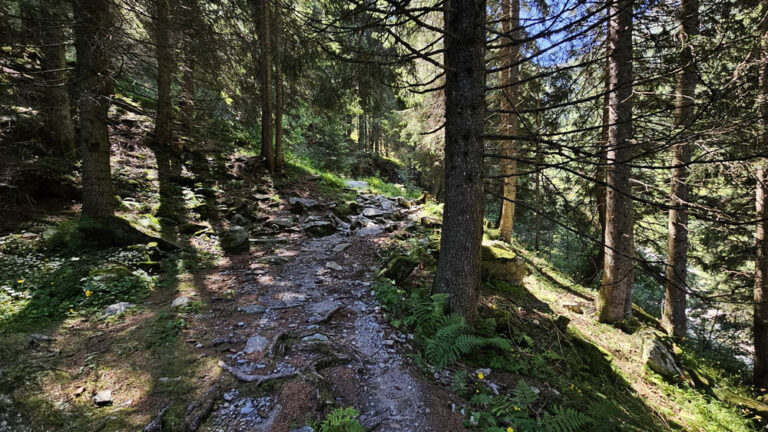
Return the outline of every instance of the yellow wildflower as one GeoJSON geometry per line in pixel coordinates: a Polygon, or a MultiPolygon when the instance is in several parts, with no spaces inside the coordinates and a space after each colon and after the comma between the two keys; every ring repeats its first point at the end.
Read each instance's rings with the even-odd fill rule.
{"type": "Polygon", "coordinates": [[[506,432],[514,432],[514,430],[511,426],[506,428],[506,432]]]}
{"type": "Polygon", "coordinates": [[[17,283],[21,284],[24,283],[24,279],[19,279],[21,280],[17,280],[17,283]]]}
{"type": "Polygon", "coordinates": [[[70,313],[74,313],[74,312],[73,308],[70,308],[69,311],[70,313]]]}
{"type": "Polygon", "coordinates": [[[520,411],[522,409],[518,406],[514,406],[514,410],[516,411],[520,411]]]}
{"type": "Polygon", "coordinates": [[[483,373],[482,372],[477,374],[478,379],[483,380],[485,377],[483,373]]]}
{"type": "Polygon", "coordinates": [[[91,296],[92,292],[93,291],[87,290],[85,292],[85,296],[87,297],[91,296]]]}

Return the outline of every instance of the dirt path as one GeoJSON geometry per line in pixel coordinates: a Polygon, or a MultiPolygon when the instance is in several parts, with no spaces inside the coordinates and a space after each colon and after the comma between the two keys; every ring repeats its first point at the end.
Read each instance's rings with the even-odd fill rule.
{"type": "MultiPolygon", "coordinates": [[[[389,326],[375,299],[372,284],[382,245],[388,241],[391,231],[403,228],[418,211],[398,207],[396,202],[378,196],[361,194],[358,198],[369,218],[360,215],[351,217],[350,223],[334,220],[325,205],[310,205],[309,212],[299,217],[304,230],[291,229],[280,238],[286,243],[262,243],[249,254],[232,257],[232,265],[213,277],[227,281],[232,292],[231,300],[213,299],[214,316],[226,317],[212,343],[220,349],[230,348],[219,355],[224,370],[247,379],[285,374],[297,374],[255,398],[242,388],[227,389],[203,430],[220,431],[287,431],[298,429],[310,418],[317,418],[332,407],[354,406],[361,414],[360,421],[369,431],[439,431],[460,429],[460,418],[451,412],[445,390],[426,381],[403,355],[410,350],[408,337],[389,326]],[[336,223],[332,234],[315,238],[306,235],[307,224],[327,222],[336,223]]],[[[273,216],[273,220],[290,216],[284,211],[273,216]]]]}

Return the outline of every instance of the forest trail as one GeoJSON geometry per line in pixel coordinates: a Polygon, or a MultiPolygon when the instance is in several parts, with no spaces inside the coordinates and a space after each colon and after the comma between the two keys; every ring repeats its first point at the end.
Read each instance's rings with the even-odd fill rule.
{"type": "MultiPolygon", "coordinates": [[[[230,373],[247,375],[245,379],[263,376],[268,380],[276,374],[296,375],[270,394],[256,398],[242,395],[238,387],[227,389],[203,430],[222,431],[281,431],[300,430],[306,419],[320,417],[324,405],[351,406],[360,412],[360,422],[369,431],[424,431],[455,430],[461,428],[461,417],[446,404],[445,390],[423,379],[420,372],[405,360],[409,336],[390,327],[374,296],[372,282],[378,270],[379,252],[392,234],[418,218],[419,208],[400,208],[396,201],[378,195],[361,193],[357,197],[362,213],[351,216],[349,224],[334,217],[326,206],[307,197],[293,205],[307,208],[299,217],[304,230],[291,229],[275,243],[257,241],[251,253],[231,257],[231,265],[210,275],[209,279],[228,286],[232,291],[228,300],[212,297],[211,308],[216,321],[202,327],[216,329],[207,336],[217,348],[231,348],[219,354],[221,367],[230,373]],[[306,234],[309,226],[328,228],[326,223],[337,224],[330,235],[315,237],[306,234]]],[[[272,221],[292,217],[288,211],[282,210],[272,216],[272,221]]]]}

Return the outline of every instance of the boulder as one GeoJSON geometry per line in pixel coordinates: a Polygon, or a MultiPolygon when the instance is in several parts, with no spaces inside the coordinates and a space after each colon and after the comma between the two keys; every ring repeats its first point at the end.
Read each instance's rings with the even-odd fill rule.
{"type": "Polygon", "coordinates": [[[411,257],[400,255],[391,259],[383,269],[379,272],[378,276],[393,280],[394,280],[396,284],[399,284],[406,280],[419,264],[419,261],[411,257]]]}
{"type": "Polygon", "coordinates": [[[132,307],[135,306],[133,303],[125,302],[118,302],[107,307],[104,312],[101,316],[101,319],[103,319],[120,314],[125,312],[132,307]]]}
{"type": "Polygon", "coordinates": [[[182,296],[174,299],[172,303],[171,302],[171,307],[175,308],[188,306],[191,301],[191,299],[187,297],[182,296]]]}
{"type": "Polygon", "coordinates": [[[371,236],[379,235],[380,234],[384,231],[382,227],[375,225],[369,225],[371,226],[366,226],[360,229],[356,232],[356,235],[360,237],[371,236]]]}
{"type": "Polygon", "coordinates": [[[384,215],[384,212],[376,208],[370,207],[368,207],[364,209],[362,213],[365,217],[369,218],[373,218],[380,217],[384,215]]]}
{"type": "Polygon", "coordinates": [[[302,213],[318,206],[318,202],[314,200],[297,197],[292,197],[288,200],[292,211],[298,213],[302,213]]]}
{"type": "Polygon", "coordinates": [[[640,336],[643,338],[642,361],[648,368],[657,373],[666,379],[671,380],[676,378],[685,376],[679,365],[676,357],[673,351],[671,342],[668,338],[662,337],[656,332],[655,331],[645,332],[640,336]]]}
{"type": "Polygon", "coordinates": [[[349,180],[345,182],[345,184],[348,188],[355,189],[365,189],[369,186],[367,182],[363,181],[357,181],[349,180]]]}
{"type": "Polygon", "coordinates": [[[284,229],[293,227],[296,223],[292,217],[276,217],[278,218],[271,219],[268,223],[268,225],[273,226],[284,229]]]}
{"type": "Polygon", "coordinates": [[[243,253],[248,251],[250,247],[249,234],[247,230],[241,226],[234,226],[224,232],[220,237],[220,245],[222,250],[227,253],[232,254],[243,253]]]}
{"type": "Polygon", "coordinates": [[[315,221],[304,224],[302,227],[304,231],[308,234],[313,237],[320,237],[327,236],[332,234],[336,231],[336,227],[331,222],[323,221],[315,221]]]}
{"type": "Polygon", "coordinates": [[[482,270],[484,277],[506,281],[512,284],[517,284],[521,283],[526,274],[527,268],[523,259],[517,256],[515,252],[509,250],[505,243],[501,242],[484,242],[482,246],[482,270]]]}

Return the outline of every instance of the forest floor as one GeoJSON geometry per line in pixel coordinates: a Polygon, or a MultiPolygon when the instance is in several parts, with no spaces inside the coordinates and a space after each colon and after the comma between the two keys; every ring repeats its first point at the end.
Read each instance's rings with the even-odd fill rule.
{"type": "MultiPolygon", "coordinates": [[[[0,431],[341,431],[346,418],[371,431],[545,430],[634,431],[748,431],[764,426],[768,406],[743,396],[755,395],[741,381],[739,372],[689,350],[678,352],[683,366],[708,382],[704,385],[666,380],[646,368],[642,361],[644,339],[659,323],[638,310],[640,330],[627,332],[594,321],[594,291],[573,282],[541,258],[516,244],[504,246],[529,269],[523,280],[512,284],[485,278],[477,330],[440,315],[425,316],[420,308],[428,297],[439,235],[439,209],[403,188],[370,178],[366,185],[293,164],[282,178],[273,179],[251,165],[253,158],[236,155],[220,164],[214,185],[199,182],[182,190],[189,223],[179,225],[181,252],[157,255],[154,246],[91,251],[81,247],[70,223],[78,207],[45,208],[24,224],[17,221],[0,243],[0,431]],[[430,363],[429,343],[464,350],[454,342],[468,336],[503,338],[505,348],[467,349],[440,368],[430,363]],[[377,275],[392,256],[418,257],[416,270],[395,283],[377,275]],[[222,253],[225,233],[236,224],[247,228],[240,253],[222,253]],[[442,323],[437,334],[425,332],[421,321],[436,317],[442,323]],[[440,344],[441,331],[454,335],[440,344]]],[[[117,153],[115,183],[122,199],[121,216],[159,235],[165,226],[156,219],[157,186],[151,153],[140,149],[117,153]]]]}

